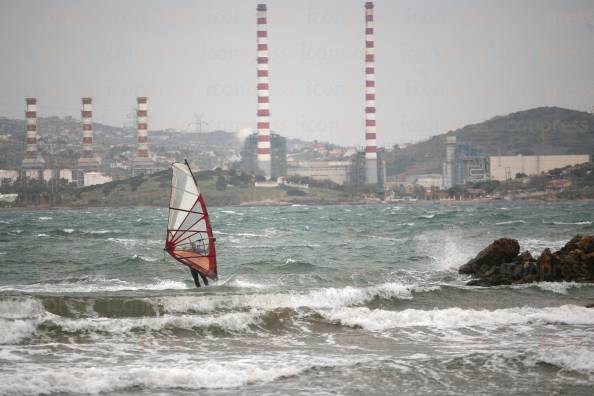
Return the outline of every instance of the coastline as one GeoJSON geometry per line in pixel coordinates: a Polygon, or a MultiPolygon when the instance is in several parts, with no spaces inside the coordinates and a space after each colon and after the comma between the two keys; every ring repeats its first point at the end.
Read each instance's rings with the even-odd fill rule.
{"type": "MultiPolygon", "coordinates": [[[[419,205],[438,205],[451,206],[458,205],[519,202],[526,203],[589,203],[594,202],[594,199],[589,198],[577,199],[561,199],[549,200],[532,198],[530,199],[473,199],[449,200],[432,200],[404,201],[394,201],[390,202],[377,200],[324,201],[322,200],[298,201],[274,200],[270,199],[255,201],[247,201],[232,205],[218,205],[212,202],[208,203],[210,208],[227,207],[253,207],[307,205],[321,206],[344,205],[419,205]]],[[[0,213],[5,212],[32,211],[72,210],[106,208],[120,209],[135,208],[166,208],[166,206],[158,205],[110,205],[48,205],[0,207],[0,213]]]]}

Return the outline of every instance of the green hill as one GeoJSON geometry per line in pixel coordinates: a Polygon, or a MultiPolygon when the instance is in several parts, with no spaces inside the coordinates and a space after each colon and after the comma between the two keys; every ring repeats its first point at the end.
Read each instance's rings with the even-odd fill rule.
{"type": "MultiPolygon", "coordinates": [[[[209,206],[221,206],[268,202],[309,203],[336,203],[348,200],[349,196],[346,192],[321,188],[311,188],[303,190],[289,187],[255,187],[250,180],[251,176],[234,174],[220,171],[204,171],[195,174],[201,191],[206,201],[209,206]],[[225,182],[229,183],[225,189],[217,189],[217,183],[220,178],[224,178],[225,182]]],[[[58,205],[67,206],[107,206],[111,207],[126,206],[168,206],[170,191],[171,170],[167,170],[149,175],[139,176],[75,190],[61,195],[58,205]]]]}
{"type": "Polygon", "coordinates": [[[555,107],[540,107],[503,116],[497,116],[484,122],[470,125],[404,148],[388,152],[386,156],[388,175],[407,174],[442,173],[442,164],[445,160],[445,146],[446,136],[456,136],[459,143],[473,144],[488,155],[504,155],[587,154],[594,155],[594,114],[555,107]]]}

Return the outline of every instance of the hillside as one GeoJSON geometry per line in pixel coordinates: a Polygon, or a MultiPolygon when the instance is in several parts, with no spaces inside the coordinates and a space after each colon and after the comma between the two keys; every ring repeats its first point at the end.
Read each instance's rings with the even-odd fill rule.
{"type": "Polygon", "coordinates": [[[442,173],[442,164],[445,160],[445,146],[446,136],[456,136],[459,142],[473,145],[490,155],[581,154],[594,154],[594,114],[555,107],[542,107],[514,113],[504,116],[497,116],[484,122],[467,126],[410,146],[403,149],[396,149],[386,154],[388,175],[407,174],[442,173]]]}
{"type": "MultiPolygon", "coordinates": [[[[312,188],[297,191],[293,188],[279,187],[273,188],[255,187],[249,182],[242,184],[243,176],[231,174],[227,172],[206,171],[195,173],[201,191],[206,201],[209,206],[218,206],[237,205],[249,203],[274,202],[307,203],[334,203],[349,200],[349,195],[345,192],[320,188],[312,188]],[[229,183],[233,181],[234,185],[229,185],[223,190],[217,189],[217,182],[221,176],[229,183]]],[[[87,187],[62,194],[59,201],[59,206],[107,206],[111,207],[132,206],[168,206],[170,190],[171,170],[166,170],[151,175],[139,176],[123,180],[115,181],[101,185],[87,187]]]]}

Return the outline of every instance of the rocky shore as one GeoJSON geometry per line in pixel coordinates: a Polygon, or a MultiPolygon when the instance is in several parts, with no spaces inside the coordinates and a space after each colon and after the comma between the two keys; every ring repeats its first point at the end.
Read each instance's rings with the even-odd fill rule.
{"type": "Polygon", "coordinates": [[[459,273],[474,276],[468,285],[481,286],[491,286],[528,283],[546,281],[594,282],[594,235],[576,235],[559,250],[554,253],[547,247],[538,258],[534,258],[528,250],[520,254],[520,246],[517,240],[508,238],[502,238],[495,241],[484,249],[474,258],[459,268],[459,273]]]}

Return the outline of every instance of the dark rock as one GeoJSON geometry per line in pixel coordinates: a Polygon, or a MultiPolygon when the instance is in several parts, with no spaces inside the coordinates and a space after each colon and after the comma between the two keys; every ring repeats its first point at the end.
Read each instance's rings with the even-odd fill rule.
{"type": "Polygon", "coordinates": [[[590,235],[587,235],[582,237],[578,244],[579,249],[585,253],[585,254],[589,254],[594,253],[594,236],[590,235]]]}
{"type": "Polygon", "coordinates": [[[459,273],[471,275],[476,278],[470,281],[467,285],[484,286],[489,286],[518,283],[529,283],[539,281],[561,281],[594,282],[594,237],[590,235],[576,235],[562,248],[554,253],[547,247],[536,260],[527,250],[518,256],[519,245],[516,240],[504,238],[495,241],[481,252],[473,259],[459,268],[459,273]]]}
{"type": "Polygon", "coordinates": [[[520,250],[518,240],[506,238],[502,238],[495,241],[484,249],[473,259],[459,268],[459,273],[479,276],[492,273],[503,263],[510,262],[517,256],[520,250]]]}

